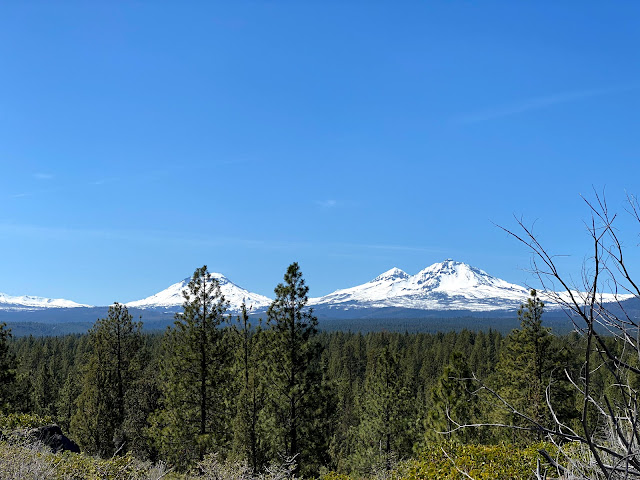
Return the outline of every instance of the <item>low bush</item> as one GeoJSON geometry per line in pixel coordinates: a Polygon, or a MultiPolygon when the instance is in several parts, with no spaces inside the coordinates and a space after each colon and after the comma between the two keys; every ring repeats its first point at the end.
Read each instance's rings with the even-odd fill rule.
{"type": "Polygon", "coordinates": [[[12,413],[10,414],[0,414],[0,429],[3,433],[18,430],[26,430],[54,423],[53,420],[50,416],[39,416],[34,414],[20,413],[12,413]]]}
{"type": "Polygon", "coordinates": [[[553,456],[556,450],[553,445],[545,444],[538,444],[525,448],[519,448],[509,444],[493,445],[463,445],[442,444],[430,446],[422,451],[418,459],[404,462],[396,473],[398,478],[410,480],[427,479],[460,480],[467,480],[471,477],[476,480],[518,480],[536,479],[536,472],[540,465],[542,470],[548,470],[552,476],[553,469],[542,464],[538,449],[545,449],[553,456]]]}

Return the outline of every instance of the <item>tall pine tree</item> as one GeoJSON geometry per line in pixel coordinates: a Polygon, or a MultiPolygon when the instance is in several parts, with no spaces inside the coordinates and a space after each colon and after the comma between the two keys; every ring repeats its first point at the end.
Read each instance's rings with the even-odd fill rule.
{"type": "Polygon", "coordinates": [[[11,408],[9,402],[11,399],[11,387],[15,380],[16,376],[16,363],[14,355],[10,352],[8,342],[11,335],[11,330],[7,327],[6,323],[0,323],[0,408],[6,410],[11,408]]]}
{"type": "Polygon", "coordinates": [[[321,351],[319,343],[315,339],[317,332],[317,319],[307,306],[308,290],[297,262],[288,267],[283,282],[274,289],[276,297],[267,311],[271,342],[269,377],[275,436],[273,445],[276,455],[295,459],[297,463],[297,471],[309,472],[313,464],[326,454],[327,440],[319,430],[325,404],[322,385],[322,376],[319,363],[321,351]]]}
{"type": "Polygon", "coordinates": [[[369,476],[372,472],[370,468],[390,470],[394,464],[394,460],[411,453],[412,441],[409,428],[412,422],[410,403],[410,392],[406,385],[398,357],[389,344],[384,347],[371,351],[364,384],[359,401],[360,423],[356,430],[357,445],[352,460],[353,467],[362,474],[369,476]]]}
{"type": "Polygon", "coordinates": [[[426,438],[432,440],[439,440],[443,438],[437,432],[445,432],[444,439],[464,443],[470,443],[478,439],[480,431],[474,428],[456,429],[460,425],[467,425],[476,421],[479,414],[478,396],[474,393],[475,386],[469,364],[461,352],[455,351],[451,353],[450,360],[436,384],[431,390],[432,408],[427,419],[428,426],[426,438]]]}
{"type": "Polygon", "coordinates": [[[209,273],[206,266],[196,269],[184,293],[183,313],[177,314],[173,328],[169,327],[164,338],[164,350],[165,360],[162,366],[162,406],[154,417],[156,427],[156,438],[161,454],[171,462],[183,468],[200,459],[207,453],[216,451],[224,454],[230,441],[230,402],[229,395],[231,355],[229,343],[225,337],[229,333],[220,327],[229,321],[225,313],[228,305],[221,292],[218,280],[209,273]]]}
{"type": "Polygon", "coordinates": [[[243,300],[238,318],[238,327],[234,328],[236,351],[236,389],[237,393],[236,402],[236,414],[233,425],[234,441],[234,450],[242,459],[246,460],[253,473],[257,474],[265,464],[264,406],[266,398],[264,350],[264,341],[265,337],[260,326],[254,329],[249,320],[248,308],[243,300]]]}
{"type": "MultiPolygon", "coordinates": [[[[517,312],[522,326],[514,330],[506,337],[497,368],[500,395],[517,410],[538,424],[550,428],[554,427],[547,404],[546,387],[554,383],[550,400],[556,413],[562,413],[562,421],[570,420],[577,413],[573,404],[574,398],[563,371],[569,361],[565,350],[557,346],[549,328],[542,326],[542,316],[545,304],[539,299],[536,290],[531,290],[530,296],[517,312]]],[[[517,435],[514,429],[512,440],[541,440],[542,435],[535,425],[508,411],[506,420],[520,426],[530,427],[536,432],[532,434],[521,433],[517,435]]]]}
{"type": "Polygon", "coordinates": [[[141,322],[133,322],[126,306],[116,303],[109,307],[107,318],[99,319],[94,325],[89,334],[92,349],[84,373],[82,389],[77,400],[77,410],[71,421],[72,428],[80,443],[88,452],[103,455],[111,455],[118,450],[124,452],[127,448],[127,432],[122,428],[126,415],[126,396],[137,377],[138,367],[137,356],[142,343],[141,330],[142,326],[141,322]]]}

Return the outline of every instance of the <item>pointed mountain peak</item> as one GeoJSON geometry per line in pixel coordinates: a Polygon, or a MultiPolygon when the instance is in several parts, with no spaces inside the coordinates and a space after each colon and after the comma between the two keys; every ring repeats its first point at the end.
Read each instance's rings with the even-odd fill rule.
{"type": "Polygon", "coordinates": [[[211,272],[211,276],[217,280],[221,286],[231,283],[233,283],[224,275],[220,273],[215,272],[211,272]]]}
{"type": "Polygon", "coordinates": [[[383,281],[390,281],[401,280],[409,278],[408,274],[402,270],[396,267],[394,267],[389,270],[385,272],[373,279],[370,283],[373,283],[383,281]]]}
{"type": "MultiPolygon", "coordinates": [[[[214,272],[210,272],[212,278],[216,279],[219,283],[221,292],[225,298],[229,303],[229,312],[235,312],[239,311],[241,303],[245,300],[247,306],[255,309],[268,307],[271,303],[270,298],[249,291],[235,284],[222,274],[214,272]]],[[[184,301],[183,291],[187,289],[192,277],[187,277],[181,281],[170,286],[164,290],[144,299],[139,300],[126,303],[126,307],[147,308],[180,309],[184,301]]]]}
{"type": "Polygon", "coordinates": [[[463,274],[470,275],[487,276],[486,272],[471,266],[465,263],[450,259],[447,259],[442,262],[433,264],[419,272],[418,275],[422,274],[439,275],[456,275],[463,274]]]}
{"type": "Polygon", "coordinates": [[[442,269],[451,268],[455,268],[464,266],[469,267],[467,264],[451,259],[447,259],[443,261],[432,265],[430,266],[433,267],[437,267],[442,269]]]}
{"type": "MultiPolygon", "coordinates": [[[[220,273],[214,272],[209,272],[212,278],[216,279],[221,285],[228,283],[230,283],[229,279],[224,275],[220,273]]],[[[191,277],[193,276],[187,277],[180,282],[177,283],[179,284],[188,285],[190,281],[191,281],[193,277],[191,277]]]]}
{"type": "Polygon", "coordinates": [[[409,275],[397,268],[389,270],[372,281],[362,285],[336,291],[328,295],[312,300],[313,305],[324,306],[335,309],[353,309],[390,307],[426,310],[461,310],[482,311],[516,309],[528,295],[528,291],[524,288],[494,277],[479,269],[451,258],[430,266],[413,275],[409,275]]]}

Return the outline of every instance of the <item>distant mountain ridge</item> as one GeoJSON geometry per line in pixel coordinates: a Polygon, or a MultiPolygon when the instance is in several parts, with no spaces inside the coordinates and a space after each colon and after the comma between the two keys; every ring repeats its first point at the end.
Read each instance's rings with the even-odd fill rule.
{"type": "MultiPolygon", "coordinates": [[[[412,275],[394,267],[362,285],[337,290],[327,295],[309,299],[309,303],[319,316],[335,318],[365,318],[388,315],[413,317],[441,312],[447,315],[457,312],[479,315],[490,313],[503,314],[514,311],[529,297],[529,289],[494,277],[484,271],[461,262],[449,259],[434,264],[412,275]]],[[[188,277],[151,296],[124,304],[129,308],[163,315],[181,311],[184,300],[183,292],[190,281],[188,277]]],[[[72,311],[82,307],[103,309],[107,307],[93,307],[68,300],[28,296],[16,297],[0,294],[0,311],[28,312],[33,311],[45,312],[49,309],[68,310],[68,316],[73,317],[72,311]]],[[[220,273],[211,273],[212,277],[219,282],[222,294],[229,303],[229,313],[238,313],[243,299],[255,314],[264,313],[272,302],[271,298],[250,291],[237,285],[220,273]]],[[[558,310],[559,306],[543,296],[549,311],[558,310]]],[[[619,296],[620,300],[631,296],[619,296]]]]}
{"type": "Polygon", "coordinates": [[[80,304],[70,300],[60,299],[53,299],[36,296],[31,296],[27,295],[21,296],[11,296],[0,292],[0,310],[11,311],[26,311],[39,310],[51,308],[72,308],[89,307],[89,305],[80,304]]]}
{"type": "Polygon", "coordinates": [[[449,259],[443,262],[434,264],[412,276],[397,268],[393,268],[362,285],[336,291],[323,297],[310,299],[310,304],[335,309],[360,309],[396,307],[423,310],[465,310],[479,312],[494,310],[510,310],[518,307],[529,294],[528,289],[491,276],[484,271],[460,262],[449,259]]]}
{"type": "MultiPolygon", "coordinates": [[[[229,310],[233,312],[238,312],[243,301],[254,310],[266,309],[271,304],[272,300],[265,296],[251,292],[235,284],[222,274],[218,273],[211,273],[212,278],[216,279],[220,285],[220,289],[222,294],[229,303],[229,310]]],[[[131,307],[142,309],[163,309],[167,311],[175,311],[180,310],[184,302],[183,292],[187,287],[192,277],[188,277],[183,280],[170,286],[166,289],[151,296],[141,300],[129,302],[124,305],[131,307]]]]}
{"type": "MultiPolygon", "coordinates": [[[[529,294],[528,289],[490,276],[486,272],[463,263],[449,259],[432,265],[414,275],[410,275],[398,268],[393,268],[362,285],[336,291],[325,296],[309,299],[309,305],[317,309],[329,309],[334,311],[360,309],[374,309],[391,307],[418,310],[466,310],[476,312],[517,309],[529,294]]],[[[220,283],[222,292],[229,304],[231,312],[237,312],[243,300],[256,312],[265,311],[273,300],[265,296],[253,293],[235,284],[218,272],[211,275],[220,283]]],[[[184,300],[182,293],[191,278],[187,278],[162,291],[144,299],[127,303],[126,306],[144,309],[163,309],[167,311],[176,311],[180,309],[184,300]]]]}

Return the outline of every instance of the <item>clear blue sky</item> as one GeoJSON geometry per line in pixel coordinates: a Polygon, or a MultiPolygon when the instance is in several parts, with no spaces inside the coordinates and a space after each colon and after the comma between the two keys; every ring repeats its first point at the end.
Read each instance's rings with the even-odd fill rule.
{"type": "MultiPolygon", "coordinates": [[[[412,274],[433,263],[454,257],[514,283],[531,282],[528,251],[493,225],[515,226],[513,215],[525,217],[553,252],[573,255],[565,263],[570,273],[579,275],[579,264],[590,251],[583,224],[588,212],[579,195],[606,188],[611,209],[623,211],[625,192],[640,194],[640,4],[636,2],[451,2],[13,2],[0,5],[0,250],[0,292],[65,298],[96,305],[146,297],[185,277],[204,264],[250,290],[270,296],[289,263],[298,260],[314,297],[367,281],[395,265],[412,274]]],[[[629,259],[640,276],[636,224],[620,222],[632,250],[629,259]]]]}

